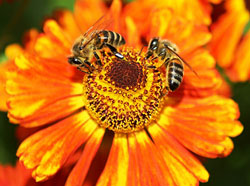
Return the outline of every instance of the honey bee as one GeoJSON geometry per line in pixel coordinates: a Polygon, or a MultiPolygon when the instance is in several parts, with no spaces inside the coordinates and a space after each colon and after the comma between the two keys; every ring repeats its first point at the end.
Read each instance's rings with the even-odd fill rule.
{"type": "Polygon", "coordinates": [[[118,52],[116,48],[125,44],[125,40],[122,35],[113,31],[98,29],[98,25],[96,24],[103,18],[100,18],[93,26],[88,29],[85,34],[78,37],[72,47],[71,51],[73,55],[68,58],[68,62],[72,65],[76,66],[80,71],[87,73],[92,73],[95,68],[94,64],[91,63],[92,58],[95,57],[96,61],[98,65],[102,66],[102,63],[100,58],[97,52],[106,47],[110,49],[113,54],[117,57],[121,59],[125,58],[124,57],[121,53],[118,52]]]}
{"type": "Polygon", "coordinates": [[[173,43],[167,40],[163,40],[156,37],[154,39],[153,37],[149,43],[146,55],[146,59],[150,58],[152,56],[156,56],[152,59],[158,59],[163,62],[160,66],[160,67],[153,66],[148,66],[148,68],[158,68],[162,67],[163,65],[166,69],[166,87],[167,91],[171,91],[172,92],[176,90],[180,85],[182,81],[184,73],[184,69],[183,64],[185,64],[198,76],[196,72],[192,69],[190,65],[186,62],[177,54],[178,50],[177,46],[173,43]]]}

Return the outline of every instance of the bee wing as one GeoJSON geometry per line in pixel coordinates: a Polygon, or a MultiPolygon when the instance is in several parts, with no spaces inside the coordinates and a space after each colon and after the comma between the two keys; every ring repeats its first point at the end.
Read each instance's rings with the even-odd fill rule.
{"type": "Polygon", "coordinates": [[[83,47],[85,46],[94,39],[97,33],[101,31],[99,30],[104,30],[108,28],[112,24],[112,20],[110,16],[106,15],[103,15],[83,34],[83,37],[87,39],[84,43],[83,47]]]}
{"type": "Polygon", "coordinates": [[[191,66],[192,65],[190,65],[181,57],[174,51],[166,45],[165,45],[168,49],[176,55],[187,67],[188,65],[189,70],[190,69],[198,78],[199,76],[196,72],[191,66]]]}
{"type": "Polygon", "coordinates": [[[83,36],[92,38],[93,36],[101,30],[104,30],[108,28],[112,23],[112,18],[111,20],[110,16],[106,15],[103,15],[83,34],[83,36]]]}

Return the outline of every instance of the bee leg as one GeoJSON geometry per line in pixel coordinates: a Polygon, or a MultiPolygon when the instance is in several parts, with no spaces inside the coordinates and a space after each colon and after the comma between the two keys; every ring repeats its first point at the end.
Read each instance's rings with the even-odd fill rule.
{"type": "Polygon", "coordinates": [[[159,54],[158,55],[159,58],[160,56],[162,61],[165,57],[166,55],[166,48],[162,48],[159,54]]]}
{"type": "Polygon", "coordinates": [[[94,51],[93,54],[94,52],[94,56],[97,60],[97,64],[101,66],[103,66],[103,63],[102,65],[101,60],[97,53],[94,51]]]}
{"type": "Polygon", "coordinates": [[[90,74],[91,71],[92,73],[92,69],[90,67],[92,66],[88,65],[90,66],[85,65],[89,63],[86,59],[83,64],[82,62],[81,66],[80,64],[78,68],[78,69],[83,72],[90,74]],[[82,67],[87,69],[87,71],[84,71],[81,69],[82,67]]]}
{"type": "Polygon", "coordinates": [[[161,91],[160,99],[167,95],[169,91],[169,90],[166,86],[162,92],[161,91]]]}
{"type": "Polygon", "coordinates": [[[92,67],[92,70],[95,70],[95,68],[87,59],[84,61],[85,64],[81,65],[86,67],[85,63],[86,64],[87,64],[91,69],[92,67]]]}
{"type": "Polygon", "coordinates": [[[162,68],[163,64],[166,68],[169,64],[169,62],[170,58],[167,58],[161,66],[162,68]]]}
{"type": "Polygon", "coordinates": [[[148,65],[150,66],[147,66],[147,68],[152,69],[156,69],[156,66],[152,65],[148,65]]]}
{"type": "Polygon", "coordinates": [[[150,58],[153,54],[154,53],[150,50],[148,50],[146,54],[145,60],[146,59],[150,58]]]}
{"type": "Polygon", "coordinates": [[[117,58],[123,59],[125,57],[120,53],[118,52],[116,48],[108,44],[106,44],[106,45],[117,58]]]}
{"type": "Polygon", "coordinates": [[[89,74],[91,73],[83,70],[79,67],[76,68],[82,72],[89,74]]]}

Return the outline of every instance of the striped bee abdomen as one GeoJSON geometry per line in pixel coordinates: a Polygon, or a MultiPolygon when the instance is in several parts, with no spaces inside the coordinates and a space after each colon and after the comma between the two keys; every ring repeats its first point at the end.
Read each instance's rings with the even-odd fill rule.
{"type": "Polygon", "coordinates": [[[171,59],[167,64],[166,62],[166,79],[168,87],[170,91],[175,91],[180,85],[182,81],[183,77],[183,72],[184,74],[183,67],[183,62],[180,60],[176,58],[173,58],[175,59],[171,59]]]}
{"type": "Polygon", "coordinates": [[[100,39],[100,43],[103,44],[109,44],[113,46],[113,47],[117,47],[125,44],[125,39],[118,33],[112,31],[102,30],[98,35],[100,39]]]}

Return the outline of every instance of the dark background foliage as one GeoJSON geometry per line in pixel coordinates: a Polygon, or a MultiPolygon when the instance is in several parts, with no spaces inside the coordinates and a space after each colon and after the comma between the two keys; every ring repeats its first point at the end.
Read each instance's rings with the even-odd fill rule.
{"type": "MultiPolygon", "coordinates": [[[[233,186],[237,185],[244,186],[250,185],[250,150],[249,146],[250,138],[250,129],[249,125],[250,118],[249,113],[250,101],[249,97],[250,89],[250,82],[240,83],[235,83],[229,82],[232,87],[233,93],[233,98],[239,105],[241,113],[240,120],[244,125],[244,132],[238,137],[233,139],[235,146],[235,148],[229,157],[220,159],[221,158],[205,160],[204,163],[210,174],[210,179],[208,183],[200,184],[206,186],[220,186],[222,185],[233,186]]],[[[6,58],[4,54],[4,48],[11,43],[21,43],[21,40],[23,33],[31,28],[36,28],[41,30],[43,21],[48,16],[52,15],[53,11],[57,9],[66,8],[73,11],[74,0],[15,0],[11,3],[3,2],[0,6],[0,61],[4,61],[6,58]]],[[[8,123],[7,113],[0,112],[0,164],[15,164],[16,158],[15,153],[18,145],[14,136],[15,134],[15,125],[8,123]]],[[[246,30],[250,27],[249,23],[246,30]]]]}

